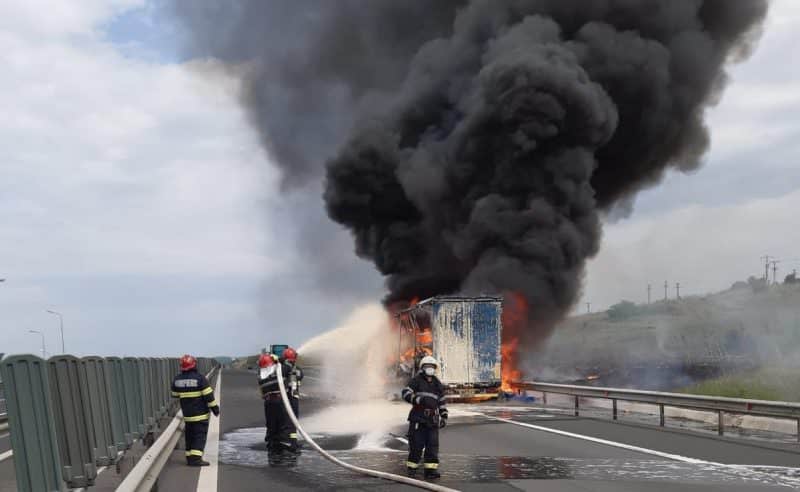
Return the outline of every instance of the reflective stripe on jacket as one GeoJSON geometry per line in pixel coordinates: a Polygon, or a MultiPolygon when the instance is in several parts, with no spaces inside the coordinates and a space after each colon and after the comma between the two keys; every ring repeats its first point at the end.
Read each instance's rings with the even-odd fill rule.
{"type": "Polygon", "coordinates": [[[408,417],[408,421],[413,422],[426,422],[430,418],[425,416],[425,409],[438,410],[439,415],[443,418],[447,418],[448,414],[446,403],[444,385],[434,376],[430,377],[430,381],[428,381],[428,377],[421,373],[419,373],[409,381],[408,385],[402,390],[401,395],[404,400],[413,405],[408,417]]]}
{"type": "Polygon", "coordinates": [[[213,407],[217,406],[213,390],[210,386],[208,380],[195,369],[178,374],[174,379],[172,385],[172,397],[179,398],[181,408],[185,422],[197,422],[209,419],[209,409],[213,407]]]}

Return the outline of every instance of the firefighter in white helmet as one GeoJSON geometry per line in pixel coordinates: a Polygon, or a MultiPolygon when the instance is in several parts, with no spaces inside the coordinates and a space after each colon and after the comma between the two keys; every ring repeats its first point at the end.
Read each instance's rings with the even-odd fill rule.
{"type": "Polygon", "coordinates": [[[409,455],[406,463],[409,476],[414,476],[419,466],[419,461],[423,457],[424,478],[439,478],[439,429],[446,426],[448,415],[443,385],[435,374],[439,365],[437,360],[431,356],[424,356],[420,362],[420,372],[413,377],[402,391],[402,398],[413,406],[408,416],[409,426],[408,436],[409,446],[409,455]]]}

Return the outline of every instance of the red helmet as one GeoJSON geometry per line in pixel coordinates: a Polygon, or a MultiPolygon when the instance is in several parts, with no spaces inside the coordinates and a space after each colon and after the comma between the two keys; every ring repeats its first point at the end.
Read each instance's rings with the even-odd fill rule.
{"type": "Polygon", "coordinates": [[[268,367],[273,364],[274,364],[274,360],[272,356],[269,354],[264,354],[260,355],[258,362],[259,367],[262,368],[268,367]]]}
{"type": "Polygon", "coordinates": [[[296,362],[298,356],[296,350],[290,347],[288,347],[284,350],[283,354],[283,358],[287,361],[289,361],[293,363],[296,362]]]}
{"type": "Polygon", "coordinates": [[[195,357],[187,354],[180,358],[180,366],[182,371],[188,371],[195,368],[197,363],[195,357]]]}

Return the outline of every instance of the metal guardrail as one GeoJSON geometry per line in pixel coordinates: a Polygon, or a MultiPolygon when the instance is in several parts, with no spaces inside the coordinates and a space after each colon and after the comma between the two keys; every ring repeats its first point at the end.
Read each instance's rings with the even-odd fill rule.
{"type": "MultiPolygon", "coordinates": [[[[173,414],[177,406],[168,389],[173,375],[180,371],[178,358],[117,358],[57,356],[46,361],[33,355],[3,357],[0,363],[8,407],[8,422],[4,425],[10,432],[18,489],[22,492],[62,490],[64,486],[71,488],[93,486],[99,468],[115,464],[136,439],[149,446],[160,427],[159,420],[173,414]]],[[[198,358],[198,370],[208,373],[216,364],[212,359],[198,358]]]]}
{"type": "Polygon", "coordinates": [[[704,411],[716,412],[718,416],[718,435],[724,435],[724,414],[728,413],[794,420],[797,422],[797,438],[800,443],[800,403],[718,397],[626,389],[528,382],[511,383],[512,389],[539,392],[543,394],[543,402],[546,406],[548,393],[567,395],[574,397],[574,415],[579,417],[580,407],[580,398],[588,398],[607,399],[612,401],[612,420],[618,420],[617,402],[622,401],[658,405],[660,415],[660,426],[665,426],[665,407],[672,407],[704,411]]]}

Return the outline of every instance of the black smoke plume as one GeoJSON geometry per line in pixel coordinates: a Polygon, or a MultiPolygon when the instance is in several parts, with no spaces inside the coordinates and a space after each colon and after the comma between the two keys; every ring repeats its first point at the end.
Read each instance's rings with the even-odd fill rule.
{"type": "Polygon", "coordinates": [[[198,52],[247,63],[244,104],[265,145],[281,167],[288,188],[325,177],[324,199],[329,216],[352,232],[358,255],[372,261],[388,281],[387,303],[444,293],[520,292],[530,304],[530,329],[519,335],[528,343],[539,341],[578,298],[586,259],[598,252],[602,213],[630,205],[637,191],[658,182],[668,169],[695,170],[708,147],[709,135],[703,120],[705,109],[716,102],[726,82],[725,63],[747,56],[768,8],[766,0],[534,0],[283,1],[242,0],[222,3],[181,2],[176,7],[198,52]]]}

